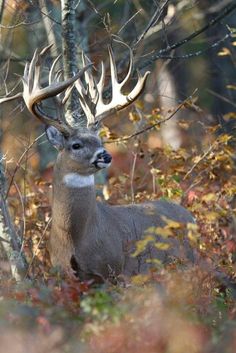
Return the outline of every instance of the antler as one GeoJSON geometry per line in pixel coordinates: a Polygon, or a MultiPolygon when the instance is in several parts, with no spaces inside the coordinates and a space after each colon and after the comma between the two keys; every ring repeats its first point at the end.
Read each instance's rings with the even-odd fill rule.
{"type": "MultiPolygon", "coordinates": [[[[116,41],[123,44],[129,49],[130,57],[128,72],[123,81],[119,83],[118,80],[117,71],[115,61],[114,54],[110,46],[108,48],[110,63],[111,80],[112,90],[112,98],[109,103],[105,104],[102,97],[105,81],[105,71],[103,61],[101,64],[101,75],[97,84],[90,71],[85,71],[85,78],[86,88],[83,84],[80,79],[75,81],[75,86],[79,94],[80,103],[87,118],[87,124],[88,126],[100,121],[109,115],[126,107],[136,100],[143,90],[148,76],[150,72],[146,72],[143,77],[137,70],[138,80],[135,86],[128,95],[122,94],[122,89],[131,76],[133,65],[133,54],[131,48],[124,42],[116,41]]],[[[85,66],[87,59],[83,54],[83,65],[85,66]]]]}
{"type": "Polygon", "coordinates": [[[57,97],[57,101],[64,105],[70,93],[74,82],[81,77],[91,64],[84,66],[82,70],[71,78],[65,81],[59,82],[59,76],[58,74],[54,76],[54,70],[59,57],[55,59],[50,69],[49,76],[49,83],[47,87],[42,88],[40,84],[40,76],[42,59],[52,46],[51,44],[43,49],[40,53],[36,50],[30,63],[25,64],[24,75],[22,78],[23,86],[23,92],[10,97],[8,96],[0,99],[0,103],[12,100],[18,97],[22,97],[29,111],[42,122],[47,125],[51,125],[55,127],[65,135],[69,135],[72,129],[66,122],[49,116],[40,108],[39,104],[45,99],[52,97],[57,97]],[[65,90],[64,98],[62,100],[58,95],[65,90]]]}

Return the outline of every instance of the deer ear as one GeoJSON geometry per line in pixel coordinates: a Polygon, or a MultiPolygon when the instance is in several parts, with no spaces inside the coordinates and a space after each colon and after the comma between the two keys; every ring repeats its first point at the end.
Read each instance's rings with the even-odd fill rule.
{"type": "Polygon", "coordinates": [[[53,146],[59,150],[61,150],[65,147],[64,146],[65,139],[62,133],[56,128],[52,126],[50,126],[46,128],[46,135],[49,141],[53,146]]]}

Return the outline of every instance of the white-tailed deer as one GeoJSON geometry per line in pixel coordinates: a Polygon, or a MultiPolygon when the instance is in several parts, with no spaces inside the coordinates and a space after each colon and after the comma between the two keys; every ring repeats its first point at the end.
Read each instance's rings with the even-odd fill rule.
{"type": "Polygon", "coordinates": [[[97,84],[91,73],[90,64],[86,65],[87,60],[84,56],[84,69],[71,79],[64,82],[59,82],[59,75],[54,73],[56,60],[53,64],[49,74],[49,85],[44,88],[40,88],[40,68],[42,59],[49,47],[43,50],[40,54],[36,51],[30,64],[26,66],[23,78],[23,92],[13,97],[6,97],[0,100],[0,103],[17,97],[22,96],[29,111],[47,126],[47,138],[59,150],[54,169],[52,211],[52,223],[49,247],[52,264],[61,266],[64,270],[73,269],[81,279],[95,278],[100,280],[111,279],[123,274],[130,276],[147,270],[150,265],[145,259],[150,258],[157,258],[165,262],[185,254],[192,262],[193,254],[187,238],[182,241],[173,237],[164,239],[159,236],[159,241],[171,244],[168,250],[159,250],[154,246],[149,246],[141,256],[135,257],[130,256],[135,248],[135,243],[145,235],[145,231],[151,227],[165,227],[165,218],[186,224],[194,222],[190,213],[182,207],[176,204],[164,201],[157,201],[134,205],[114,206],[96,201],[96,195],[94,181],[94,174],[100,170],[109,167],[112,157],[104,148],[102,142],[97,133],[99,123],[107,116],[131,104],[140,94],[144,87],[148,72],[142,76],[138,74],[137,83],[128,95],[122,94],[122,88],[131,75],[133,60],[131,49],[128,73],[122,82],[118,82],[113,50],[109,47],[109,52],[112,90],[112,98],[110,102],[105,104],[102,97],[105,78],[105,72],[103,62],[100,80],[97,84]],[[45,98],[54,97],[60,104],[64,104],[70,93],[73,86],[77,89],[79,101],[87,119],[87,126],[80,126],[73,128],[60,118],[54,119],[45,114],[40,104],[45,98]],[[83,80],[79,79],[84,74],[83,80]]]}

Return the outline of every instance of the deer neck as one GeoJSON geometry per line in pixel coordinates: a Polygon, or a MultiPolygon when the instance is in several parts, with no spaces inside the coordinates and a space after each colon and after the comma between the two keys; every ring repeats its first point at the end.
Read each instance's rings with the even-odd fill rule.
{"type": "Polygon", "coordinates": [[[61,229],[58,231],[66,236],[70,236],[75,247],[82,237],[86,235],[86,230],[89,223],[96,219],[97,210],[95,186],[94,181],[94,176],[92,175],[87,176],[79,174],[76,168],[76,164],[71,163],[71,161],[63,160],[63,155],[59,154],[54,169],[53,195],[52,210],[52,220],[55,225],[61,229]]]}

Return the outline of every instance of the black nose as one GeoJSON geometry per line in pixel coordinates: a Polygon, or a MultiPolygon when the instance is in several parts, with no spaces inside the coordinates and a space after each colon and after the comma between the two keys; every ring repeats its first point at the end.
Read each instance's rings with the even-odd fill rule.
{"type": "Polygon", "coordinates": [[[112,157],[109,153],[104,150],[104,151],[98,154],[97,157],[98,159],[102,159],[105,163],[110,163],[112,159],[112,157]]]}

